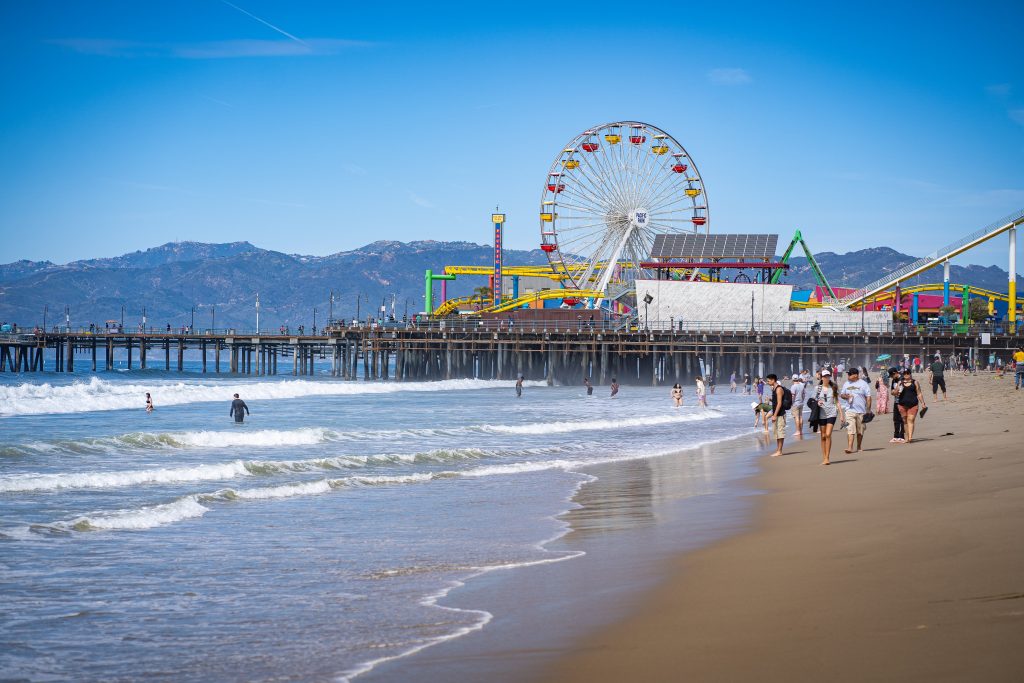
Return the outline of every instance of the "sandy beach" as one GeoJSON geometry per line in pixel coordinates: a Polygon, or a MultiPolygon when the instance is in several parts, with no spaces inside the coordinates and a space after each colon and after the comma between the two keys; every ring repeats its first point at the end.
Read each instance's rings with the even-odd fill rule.
{"type": "Polygon", "coordinates": [[[879,415],[868,431],[862,452],[844,455],[845,435],[836,430],[831,467],[821,467],[818,435],[786,441],[785,457],[761,459],[762,473],[751,482],[760,491],[750,531],[670,560],[668,579],[641,597],[626,618],[582,639],[539,678],[544,681],[705,681],[880,680],[1019,681],[1024,665],[1024,546],[1019,527],[1024,515],[1024,392],[1013,391],[1013,378],[948,376],[949,402],[934,401],[926,386],[929,413],[919,424],[915,444],[891,445],[891,415],[879,415]]]}

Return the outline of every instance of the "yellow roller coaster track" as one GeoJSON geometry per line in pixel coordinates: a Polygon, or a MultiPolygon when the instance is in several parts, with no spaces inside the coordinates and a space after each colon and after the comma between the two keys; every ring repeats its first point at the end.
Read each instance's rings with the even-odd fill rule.
{"type": "MultiPolygon", "coordinates": [[[[1009,298],[1008,294],[1001,293],[986,289],[967,285],[971,294],[986,298],[1008,302],[1009,298]]],[[[908,287],[901,289],[901,294],[910,294],[926,292],[944,291],[944,283],[932,283],[908,287]]],[[[866,298],[867,303],[874,303],[894,298],[894,290],[888,290],[866,298]]],[[[824,305],[820,302],[801,302],[795,301],[790,303],[794,309],[820,308],[824,305]]],[[[951,296],[959,296],[966,285],[950,283],[950,290],[951,296]]],[[[854,309],[860,306],[853,306],[854,309]]]]}
{"type": "Polygon", "coordinates": [[[454,313],[462,306],[477,304],[485,306],[474,313],[496,313],[507,312],[538,301],[569,298],[574,299],[587,299],[604,298],[604,294],[595,290],[554,289],[530,293],[515,299],[506,300],[497,306],[492,305],[491,299],[474,296],[461,297],[448,300],[440,305],[434,312],[434,317],[445,317],[454,313]]]}

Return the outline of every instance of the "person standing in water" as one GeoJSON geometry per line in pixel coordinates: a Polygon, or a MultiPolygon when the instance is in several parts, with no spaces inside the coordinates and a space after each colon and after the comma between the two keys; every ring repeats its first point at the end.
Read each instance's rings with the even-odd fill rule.
{"type": "Polygon", "coordinates": [[[520,375],[515,384],[515,391],[517,399],[522,397],[523,390],[524,376],[520,375]]]}
{"type": "Polygon", "coordinates": [[[707,407],[706,394],[706,388],[702,376],[697,376],[695,380],[698,405],[702,407],[707,407]]]}
{"type": "Polygon", "coordinates": [[[234,417],[235,422],[241,424],[244,420],[244,416],[250,412],[245,402],[239,398],[239,394],[235,393],[234,396],[229,414],[234,417]]]}
{"type": "Polygon", "coordinates": [[[592,396],[594,388],[589,378],[584,378],[584,384],[586,388],[586,392],[587,396],[592,396]]]}
{"type": "Polygon", "coordinates": [[[146,412],[153,412],[154,408],[153,402],[151,396],[148,391],[146,394],[146,412]]]}
{"type": "Polygon", "coordinates": [[[737,375],[735,371],[730,374],[730,393],[736,393],[737,389],[737,375]]]}
{"type": "Polygon", "coordinates": [[[682,397],[683,397],[681,385],[677,382],[672,388],[671,395],[674,402],[674,407],[682,407],[682,397]]]}
{"type": "Polygon", "coordinates": [[[611,386],[611,390],[610,397],[615,397],[619,390],[619,385],[616,378],[612,378],[611,386]]]}

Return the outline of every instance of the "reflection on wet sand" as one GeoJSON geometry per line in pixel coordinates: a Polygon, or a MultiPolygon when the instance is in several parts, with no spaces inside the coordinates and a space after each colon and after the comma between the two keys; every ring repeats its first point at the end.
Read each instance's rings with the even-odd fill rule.
{"type": "Polygon", "coordinates": [[[582,486],[573,500],[579,506],[563,514],[561,518],[569,524],[571,530],[565,539],[571,545],[573,541],[585,536],[640,527],[667,520],[669,513],[668,504],[683,499],[718,492],[725,478],[724,469],[734,466],[734,455],[738,450],[749,451],[751,447],[766,446],[766,437],[755,435],[740,437],[730,442],[705,445],[657,458],[623,462],[587,469],[598,478],[582,486]]]}

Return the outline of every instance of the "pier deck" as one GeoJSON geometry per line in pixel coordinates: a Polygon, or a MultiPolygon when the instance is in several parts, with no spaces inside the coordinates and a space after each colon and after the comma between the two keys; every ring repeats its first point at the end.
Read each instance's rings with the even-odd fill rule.
{"type": "Polygon", "coordinates": [[[74,372],[76,363],[93,372],[114,371],[116,351],[128,369],[156,369],[184,371],[186,354],[199,363],[202,373],[229,373],[245,375],[313,375],[315,359],[330,359],[330,376],[345,379],[431,380],[464,378],[512,379],[518,376],[560,384],[581,383],[584,376],[604,384],[615,376],[621,383],[657,385],[689,380],[698,374],[711,375],[721,382],[732,373],[758,375],[774,372],[780,375],[838,360],[869,367],[880,353],[930,358],[936,351],[945,354],[973,351],[975,359],[993,353],[1005,361],[1022,340],[1020,335],[989,333],[983,337],[980,327],[963,333],[907,327],[893,331],[780,332],[611,329],[571,323],[508,325],[494,322],[459,325],[442,325],[355,326],[331,329],[320,335],[197,333],[193,334],[54,332],[0,336],[0,372],[74,372]]]}

